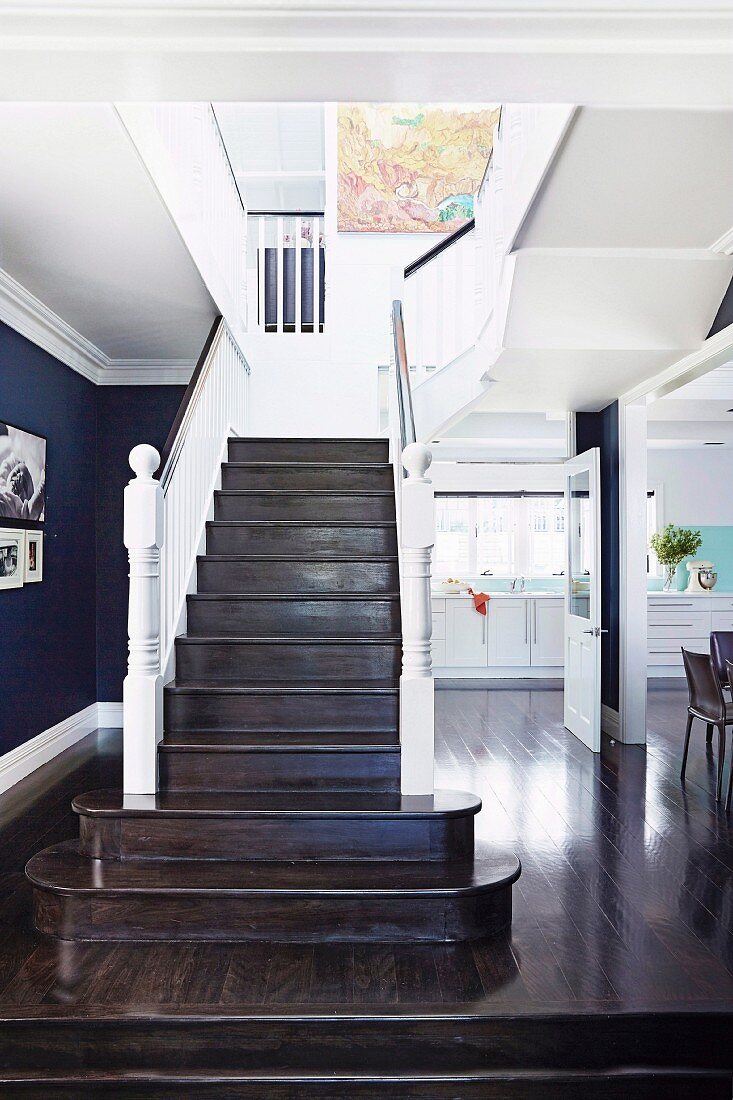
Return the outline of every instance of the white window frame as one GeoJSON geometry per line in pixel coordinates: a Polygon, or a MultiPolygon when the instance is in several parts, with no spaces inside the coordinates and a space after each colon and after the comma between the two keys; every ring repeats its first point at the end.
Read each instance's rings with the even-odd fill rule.
{"type": "MultiPolygon", "coordinates": [[[[543,493],[533,493],[519,496],[511,493],[438,493],[435,498],[448,497],[457,497],[468,500],[468,556],[467,577],[472,578],[480,576],[477,557],[478,547],[478,502],[480,498],[503,497],[512,499],[514,505],[513,546],[514,568],[507,573],[493,572],[489,575],[498,579],[511,579],[518,575],[532,576],[533,572],[529,570],[530,548],[529,503],[534,497],[556,498],[557,494],[551,492],[543,493]]],[[[554,574],[535,574],[539,576],[551,576],[554,574]]]]}

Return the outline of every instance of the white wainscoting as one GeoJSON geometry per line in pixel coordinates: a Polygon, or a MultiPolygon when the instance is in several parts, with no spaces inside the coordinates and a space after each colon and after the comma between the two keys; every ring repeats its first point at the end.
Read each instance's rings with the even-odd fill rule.
{"type": "Polygon", "coordinates": [[[122,726],[122,703],[94,703],[58,723],[0,757],[0,794],[6,791],[12,786],[98,728],[122,726]]]}

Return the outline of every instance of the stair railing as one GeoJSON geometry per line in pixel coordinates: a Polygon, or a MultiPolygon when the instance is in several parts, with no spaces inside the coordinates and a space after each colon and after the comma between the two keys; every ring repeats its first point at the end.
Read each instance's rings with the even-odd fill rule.
{"type": "Polygon", "coordinates": [[[129,646],[128,672],[123,685],[123,789],[125,796],[154,795],[157,789],[157,746],[163,731],[163,685],[174,676],[175,637],[185,629],[186,595],[194,589],[197,554],[204,548],[206,522],[213,514],[214,490],[219,487],[221,464],[225,457],[229,436],[246,434],[249,367],[223,318],[218,318],[209,334],[161,456],[154,447],[141,443],[130,453],[130,464],[135,476],[124,490],[124,541],[128,551],[130,570],[128,624],[129,646]],[[153,476],[160,467],[159,481],[153,476]]]}
{"type": "Polygon", "coordinates": [[[325,325],[325,276],[326,272],[325,217],[323,212],[293,211],[250,211],[247,218],[248,230],[248,285],[258,292],[250,297],[251,308],[248,319],[248,331],[276,333],[323,333],[325,325]]]}
{"type": "Polygon", "coordinates": [[[403,650],[400,690],[399,726],[401,749],[402,795],[432,795],[434,790],[434,688],[431,653],[432,617],[431,592],[431,554],[435,536],[434,494],[432,483],[426,474],[432,460],[430,448],[417,442],[401,301],[394,301],[392,309],[393,348],[392,381],[390,388],[390,455],[395,477],[403,650]]]}

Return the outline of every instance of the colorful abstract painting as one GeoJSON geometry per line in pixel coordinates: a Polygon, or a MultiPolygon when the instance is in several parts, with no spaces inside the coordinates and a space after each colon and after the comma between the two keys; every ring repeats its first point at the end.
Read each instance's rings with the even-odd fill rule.
{"type": "Polygon", "coordinates": [[[473,199],[480,185],[492,145],[493,133],[499,117],[499,107],[483,105],[452,105],[351,103],[338,105],[338,230],[349,232],[452,232],[473,216],[473,199]]]}

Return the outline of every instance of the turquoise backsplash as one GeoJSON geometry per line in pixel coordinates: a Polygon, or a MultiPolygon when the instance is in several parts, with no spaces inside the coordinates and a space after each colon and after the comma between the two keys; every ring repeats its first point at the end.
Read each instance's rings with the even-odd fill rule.
{"type": "MultiPolygon", "coordinates": [[[[719,526],[695,527],[691,525],[684,525],[700,531],[703,541],[702,546],[695,556],[695,560],[709,560],[713,562],[718,575],[718,580],[714,591],[733,592],[733,526],[719,526]]],[[[689,582],[689,573],[685,565],[691,558],[687,558],[678,566],[673,585],[674,590],[683,591],[689,582]]],[[[660,591],[663,587],[663,577],[648,579],[648,591],[660,591]]]]}
{"type": "MultiPolygon", "coordinates": [[[[525,578],[525,591],[530,592],[535,591],[552,592],[556,591],[560,593],[564,592],[564,576],[531,579],[525,578]]],[[[511,579],[481,576],[469,582],[475,591],[486,591],[499,593],[510,591],[511,579]]],[[[519,590],[519,583],[516,588],[519,590]]]]}

